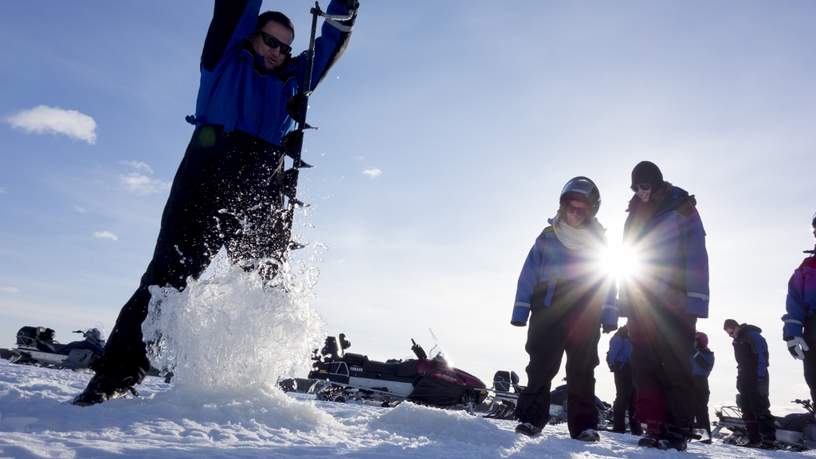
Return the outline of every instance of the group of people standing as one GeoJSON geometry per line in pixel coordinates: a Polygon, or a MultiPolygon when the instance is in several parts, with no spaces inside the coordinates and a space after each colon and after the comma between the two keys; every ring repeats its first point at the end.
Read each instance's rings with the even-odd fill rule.
{"type": "MultiPolygon", "coordinates": [[[[641,161],[631,172],[632,195],[624,228],[624,244],[639,261],[639,272],[616,287],[614,280],[597,262],[606,245],[604,230],[596,218],[601,201],[598,187],[587,177],[576,177],[567,182],[560,195],[558,211],[536,240],[525,261],[518,282],[511,323],[517,327],[529,324],[526,347],[530,359],[527,368],[528,384],[519,397],[516,412],[518,433],[534,436],[539,434],[548,420],[551,382],[559,370],[562,357],[566,353],[567,408],[570,437],[585,441],[598,441],[598,414],[594,406],[594,368],[599,364],[598,347],[600,334],[618,329],[619,316],[628,320],[611,339],[606,361],[615,376],[617,394],[613,409],[613,431],[625,432],[627,414],[631,433],[642,436],[639,446],[684,451],[696,428],[710,433],[708,377],[714,365],[714,354],[708,347],[708,335],[697,330],[697,320],[709,317],[709,272],[704,230],[694,196],[664,180],[661,170],[653,162],[641,161]]],[[[767,346],[759,328],[728,319],[723,328],[732,337],[738,368],[739,405],[749,426],[750,447],[774,447],[773,419],[768,404],[767,346]]],[[[812,392],[816,381],[816,352],[809,352],[816,344],[816,260],[809,257],[791,278],[785,322],[785,338],[792,355],[805,361],[805,375],[812,392]]]]}

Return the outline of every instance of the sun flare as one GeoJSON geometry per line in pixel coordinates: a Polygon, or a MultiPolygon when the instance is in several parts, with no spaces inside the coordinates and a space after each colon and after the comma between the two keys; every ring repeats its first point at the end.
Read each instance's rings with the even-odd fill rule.
{"type": "Polygon", "coordinates": [[[622,282],[635,276],[640,272],[640,264],[636,252],[630,247],[620,244],[616,245],[611,245],[601,254],[600,261],[602,267],[604,271],[615,278],[617,282],[622,282]]]}

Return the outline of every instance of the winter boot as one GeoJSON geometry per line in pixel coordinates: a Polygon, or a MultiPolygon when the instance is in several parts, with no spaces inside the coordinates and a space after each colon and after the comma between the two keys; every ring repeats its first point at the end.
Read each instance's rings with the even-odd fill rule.
{"type": "Polygon", "coordinates": [[[659,440],[654,434],[647,432],[638,442],[638,446],[642,447],[653,448],[657,448],[659,440]]]}
{"type": "Polygon", "coordinates": [[[687,438],[680,436],[672,436],[658,440],[657,448],[662,450],[675,449],[678,451],[685,451],[687,448],[687,438]]]}
{"type": "Polygon", "coordinates": [[[535,437],[541,434],[542,428],[534,425],[528,422],[524,422],[517,425],[515,429],[515,432],[531,437],[535,437]]]}
{"type": "Polygon", "coordinates": [[[600,435],[596,430],[592,429],[585,429],[574,438],[577,440],[588,442],[598,442],[600,439],[600,435]]]}
{"type": "Polygon", "coordinates": [[[88,406],[101,403],[108,400],[124,397],[129,392],[135,396],[139,393],[132,387],[140,381],[133,377],[117,378],[108,376],[103,373],[96,373],[90,381],[84,391],[74,398],[72,404],[79,406],[88,406]]]}

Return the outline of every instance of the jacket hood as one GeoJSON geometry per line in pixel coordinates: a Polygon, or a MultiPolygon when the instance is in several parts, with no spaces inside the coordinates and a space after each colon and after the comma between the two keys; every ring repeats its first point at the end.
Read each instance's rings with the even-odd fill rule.
{"type": "Polygon", "coordinates": [[[742,336],[746,333],[750,331],[754,331],[758,333],[762,333],[762,329],[754,325],[744,323],[740,325],[740,329],[738,335],[738,336],[742,336]]]}
{"type": "MultiPolygon", "coordinates": [[[[655,215],[661,214],[667,211],[676,210],[684,206],[688,206],[692,208],[696,207],[696,198],[685,190],[679,187],[674,186],[669,182],[664,182],[664,186],[653,194],[654,204],[658,207],[655,211],[655,215]]],[[[635,193],[630,200],[628,205],[627,212],[635,212],[640,208],[648,205],[641,202],[635,193]]]]}

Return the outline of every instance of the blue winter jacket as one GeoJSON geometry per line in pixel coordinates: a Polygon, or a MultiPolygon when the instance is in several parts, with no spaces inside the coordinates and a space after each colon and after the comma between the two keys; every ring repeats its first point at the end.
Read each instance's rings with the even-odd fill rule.
{"type": "Polygon", "coordinates": [[[789,282],[786,304],[786,314],[781,318],[784,322],[783,331],[783,338],[787,340],[794,337],[801,337],[803,333],[803,326],[806,321],[816,310],[816,257],[809,257],[804,260],[800,266],[794,272],[789,282]]]}
{"type": "MultiPolygon", "coordinates": [[[[280,145],[283,137],[295,127],[295,123],[286,110],[288,100],[298,92],[307,71],[306,53],[291,58],[273,73],[265,72],[260,64],[261,58],[253,53],[248,40],[255,29],[262,0],[216,0],[214,13],[202,55],[200,85],[197,98],[195,116],[191,121],[198,125],[209,124],[223,126],[225,132],[238,130],[275,145],[280,145]]],[[[338,58],[344,49],[350,34],[351,21],[344,23],[325,21],[322,27],[322,34],[316,41],[312,89],[324,77],[329,68],[338,58]]],[[[347,14],[347,10],[340,0],[332,0],[326,11],[331,14],[347,14]]]]}
{"type": "Polygon", "coordinates": [[[632,345],[627,334],[618,332],[610,340],[609,345],[609,349],[606,356],[606,361],[611,371],[613,372],[622,368],[629,363],[632,352],[632,345]]]}
{"type": "Polygon", "coordinates": [[[700,217],[696,209],[696,200],[684,190],[667,183],[659,204],[652,215],[636,196],[630,202],[629,214],[624,227],[624,241],[638,256],[642,268],[636,283],[629,283],[622,286],[619,305],[622,315],[627,316],[631,307],[668,307],[702,319],[708,317],[709,297],[709,281],[708,258],[705,242],[705,231],[700,217]],[[636,284],[654,304],[633,304],[638,294],[629,290],[636,284]]]}
{"type": "Polygon", "coordinates": [[[695,352],[692,356],[691,360],[693,376],[702,377],[708,377],[712,371],[715,361],[714,353],[707,348],[702,349],[695,346],[695,352]]]}
{"type": "Polygon", "coordinates": [[[762,379],[768,379],[769,354],[766,340],[762,337],[760,328],[749,324],[741,324],[733,343],[738,370],[738,378],[748,378],[747,381],[755,381],[755,378],[762,379]]]}
{"type": "MultiPolygon", "coordinates": [[[[511,324],[518,326],[525,326],[532,308],[547,308],[552,304],[560,282],[570,282],[585,283],[588,290],[597,289],[591,297],[599,300],[598,308],[602,308],[601,323],[617,326],[618,312],[615,302],[616,292],[614,280],[602,270],[596,254],[569,250],[559,241],[552,226],[547,226],[536,240],[526,259],[519,277],[511,320],[511,324]]],[[[601,247],[606,244],[599,224],[596,232],[601,247]]]]}

